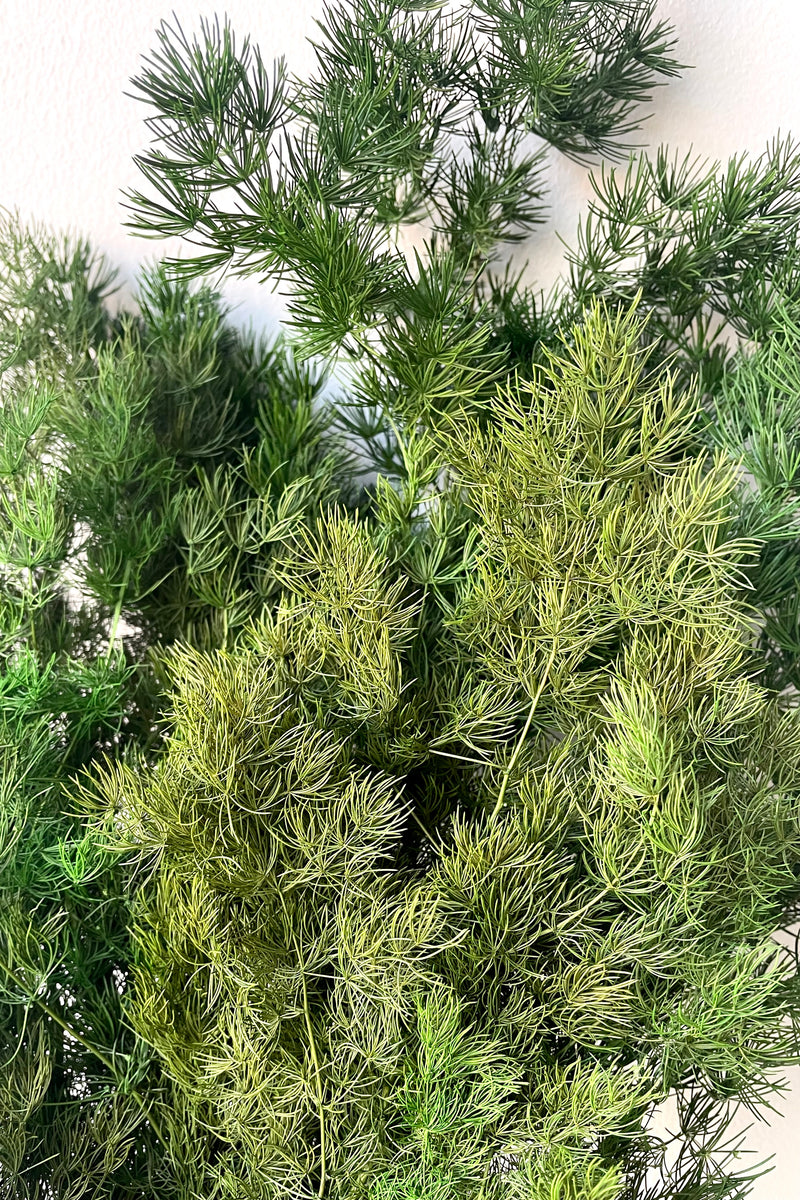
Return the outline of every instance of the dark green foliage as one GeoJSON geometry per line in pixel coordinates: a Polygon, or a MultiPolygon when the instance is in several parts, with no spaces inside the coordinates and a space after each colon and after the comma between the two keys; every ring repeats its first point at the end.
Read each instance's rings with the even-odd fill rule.
{"type": "Polygon", "coordinates": [[[65,443],[63,417],[91,376],[113,326],[98,291],[90,304],[92,259],[85,250],[34,237],[9,220],[3,228],[5,254],[20,269],[3,280],[4,338],[15,345],[3,375],[0,468],[2,611],[0,622],[0,760],[2,764],[2,816],[0,820],[0,1181],[3,1195],[91,1195],[110,1182],[119,1195],[137,1195],[157,1178],[159,1157],[153,1141],[158,1118],[143,1119],[158,1097],[141,1094],[152,1056],[123,1023],[121,991],[127,981],[130,954],[124,881],[86,836],[85,824],[69,814],[68,777],[100,750],[112,753],[134,734],[149,739],[152,699],[133,665],[108,638],[107,611],[89,591],[79,505],[76,448],[65,443]],[[38,1189],[45,1179],[52,1192],[38,1189]]]}
{"type": "MultiPolygon", "coordinates": [[[[58,350],[35,345],[26,361],[21,344],[7,365],[2,468],[11,485],[4,507],[8,541],[4,561],[20,570],[51,568],[57,574],[68,560],[73,584],[118,621],[120,614],[153,637],[192,636],[215,643],[263,603],[261,573],[252,562],[254,552],[291,531],[323,498],[342,494],[338,481],[347,458],[331,432],[326,406],[315,403],[325,378],[311,369],[296,366],[280,338],[270,345],[232,329],[217,295],[207,287],[192,292],[186,284],[168,280],[162,268],[145,275],[139,295],[140,315],[97,316],[73,334],[84,308],[71,312],[72,296],[87,293],[91,261],[80,247],[71,259],[54,257],[48,272],[66,281],[57,306],[46,288],[38,324],[53,323],[58,350]],[[107,331],[102,341],[93,337],[99,326],[107,331]]],[[[29,302],[21,285],[7,288],[9,328],[14,329],[29,302]]],[[[41,275],[49,276],[39,263],[57,248],[30,232],[27,255],[41,275]]],[[[27,234],[10,219],[2,229],[11,254],[27,234]]],[[[26,281],[31,297],[41,285],[38,276],[26,281]]]]}
{"type": "Polygon", "coordinates": [[[47,361],[54,358],[60,370],[71,365],[79,371],[85,363],[87,351],[103,343],[109,335],[111,319],[106,302],[113,293],[114,274],[86,242],[55,237],[39,227],[25,227],[10,214],[2,213],[0,225],[3,252],[0,261],[0,361],[4,370],[15,363],[38,362],[40,373],[47,361]]]}
{"type": "Polygon", "coordinates": [[[523,271],[498,273],[502,252],[532,229],[545,209],[544,150],[527,136],[532,131],[567,155],[622,154],[635,108],[652,86],[677,71],[669,29],[653,22],[653,6],[647,3],[590,5],[484,3],[456,8],[360,1],[323,10],[316,75],[307,82],[289,78],[281,63],[270,80],[256,48],[237,44],[227,24],[204,25],[196,41],[166,24],[135,86],[152,108],[153,149],[137,159],[153,191],[129,196],[135,228],[152,235],[182,232],[209,252],[172,263],[181,274],[223,268],[290,281],[290,313],[299,352],[347,356],[358,363],[353,431],[370,445],[373,464],[388,470],[394,438],[387,420],[436,422],[439,414],[465,403],[485,405],[497,378],[535,363],[598,293],[627,304],[639,293],[641,310],[651,313],[645,337],[662,358],[671,355],[685,385],[698,375],[702,394],[718,391],[729,350],[725,336],[770,336],[776,300],[795,298],[798,250],[800,158],[791,140],[777,140],[759,160],[736,157],[725,168],[674,158],[665,149],[594,178],[596,198],[579,234],[568,284],[546,299],[522,284],[523,271]],[[423,219],[429,232],[420,255],[403,253],[399,226],[423,219]]]}
{"type": "Polygon", "coordinates": [[[800,379],[797,374],[800,339],[796,308],[780,300],[776,305],[776,327],[771,337],[756,345],[752,353],[741,352],[732,359],[715,402],[711,431],[715,439],[741,462],[745,474],[742,496],[742,527],[765,539],[755,569],[750,572],[753,602],[763,615],[760,643],[766,663],[764,678],[777,691],[783,691],[791,703],[800,683],[800,543],[798,539],[798,488],[800,484],[800,379]]]}
{"type": "Polygon", "coordinates": [[[88,835],[75,810],[73,776],[93,758],[154,751],[159,741],[157,685],[144,651],[176,634],[202,644],[220,645],[265,603],[269,546],[291,532],[330,490],[344,460],[328,436],[324,406],[314,403],[322,380],[293,364],[282,343],[265,346],[232,331],[213,292],[172,285],[158,270],[143,285],[139,316],[111,316],[103,306],[102,266],[82,247],[57,243],[9,218],[3,226],[3,335],[10,349],[2,381],[2,440],[0,444],[0,744],[2,791],[0,827],[0,1187],[6,1196],[153,1195],[169,1183],[159,1142],[164,1091],[151,1067],[152,1051],[136,1038],[124,1014],[131,956],[125,876],[88,835]]]}
{"type": "Polygon", "coordinates": [[[655,157],[633,160],[622,175],[611,167],[592,180],[595,196],[578,236],[576,249],[568,254],[571,261],[570,293],[580,303],[599,293],[628,303],[637,292],[650,316],[649,337],[657,339],[661,352],[673,354],[688,379],[698,374],[702,392],[715,392],[731,349],[738,339],[768,338],[782,328],[782,304],[796,305],[800,295],[800,152],[791,139],[776,139],[759,159],[736,156],[724,167],[674,155],[661,147],[655,157]]]}
{"type": "MultiPolygon", "coordinates": [[[[476,296],[477,282],[496,248],[519,239],[541,217],[543,150],[522,147],[525,134],[532,131],[569,155],[619,151],[631,127],[630,114],[654,84],[676,71],[668,29],[653,20],[652,2],[585,4],[488,2],[447,11],[438,3],[402,4],[394,0],[358,0],[357,4],[328,5],[320,22],[317,74],[307,83],[288,78],[281,63],[270,78],[257,50],[246,41],[238,51],[229,25],[206,24],[198,41],[165,24],[159,32],[160,45],[134,84],[156,111],[148,120],[157,145],[137,161],[156,192],[155,198],[132,194],[136,228],[153,234],[185,233],[209,250],[206,255],[174,263],[175,269],[193,273],[223,266],[293,278],[291,314],[298,346],[306,353],[366,355],[387,319],[398,324],[414,360],[447,377],[450,362],[470,359],[469,328],[479,340],[486,322],[476,296]],[[396,244],[398,227],[425,216],[444,260],[432,263],[432,278],[451,275],[438,305],[396,244]]],[[[424,413],[428,395],[409,398],[424,413]]]]}
{"type": "Polygon", "coordinates": [[[331,493],[343,460],[328,432],[330,423],[324,407],[314,405],[323,380],[311,370],[296,367],[279,342],[268,347],[238,334],[226,323],[217,298],[206,288],[193,295],[184,284],[171,285],[158,273],[145,281],[141,320],[128,326],[120,340],[99,357],[96,384],[81,395],[72,434],[77,445],[94,449],[87,465],[96,475],[84,487],[90,502],[79,515],[92,532],[89,585],[110,604],[122,593],[152,635],[187,637],[213,645],[223,641],[264,603],[266,547],[297,527],[309,509],[331,493]],[[104,446],[116,434],[110,457],[104,446]]]}

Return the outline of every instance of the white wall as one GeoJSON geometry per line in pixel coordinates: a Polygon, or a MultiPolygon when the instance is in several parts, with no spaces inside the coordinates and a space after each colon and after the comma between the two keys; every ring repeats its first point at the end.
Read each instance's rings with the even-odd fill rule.
{"type": "MultiPolygon", "coordinates": [[[[138,262],[165,252],[165,244],[133,239],[124,228],[119,189],[140,183],[131,156],[146,145],[142,105],[124,95],[129,77],[137,72],[140,55],[155,47],[154,27],[174,10],[186,30],[195,29],[199,15],[213,16],[214,4],[190,0],[71,0],[0,0],[0,204],[60,229],[69,228],[87,235],[120,267],[124,281],[134,280],[138,262]]],[[[655,93],[654,114],[645,127],[646,141],[721,159],[743,149],[758,154],[777,131],[800,133],[800,9],[795,0],[661,0],[658,11],[674,23],[679,37],[678,56],[694,68],[655,93]]],[[[285,53],[290,69],[302,74],[312,59],[305,38],[313,32],[312,17],[321,10],[321,0],[220,0],[218,11],[228,13],[236,31],[259,43],[266,60],[285,53]]],[[[541,283],[548,284],[558,275],[561,251],[556,232],[570,241],[589,192],[584,170],[558,157],[551,172],[553,215],[529,247],[541,283]]],[[[796,1072],[795,1095],[782,1103],[786,1117],[752,1129],[751,1143],[760,1154],[776,1153],[776,1170],[754,1189],[756,1200],[800,1200],[800,1074],[796,1072]]],[[[243,319],[270,326],[283,309],[278,297],[248,280],[228,289],[243,319]]]]}

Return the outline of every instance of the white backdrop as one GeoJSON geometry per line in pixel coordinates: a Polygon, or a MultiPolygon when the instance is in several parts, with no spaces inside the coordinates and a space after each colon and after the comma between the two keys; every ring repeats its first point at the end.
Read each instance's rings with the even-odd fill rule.
{"type": "MultiPolygon", "coordinates": [[[[119,189],[141,183],[131,160],[145,145],[144,106],[123,94],[143,55],[155,47],[154,28],[174,10],[187,32],[195,29],[200,16],[214,16],[214,6],[198,0],[137,0],[132,4],[102,0],[0,0],[0,204],[59,229],[85,234],[120,268],[122,281],[130,286],[142,261],[167,252],[167,244],[132,237],[125,228],[119,189]]],[[[778,131],[800,135],[800,7],[795,0],[660,0],[659,13],[674,23],[679,38],[677,57],[693,68],[654,94],[653,115],[642,132],[651,147],[664,142],[673,148],[721,159],[742,150],[758,154],[778,131]]],[[[321,0],[226,0],[217,11],[227,12],[239,37],[249,33],[267,60],[285,54],[289,69],[302,75],[313,59],[305,38],[314,33],[313,18],[321,10],[321,0]]],[[[546,286],[559,274],[562,250],[557,233],[572,243],[578,218],[590,193],[585,170],[555,156],[550,174],[552,219],[538,231],[526,252],[535,260],[537,281],[546,286]]],[[[794,1074],[794,1092],[780,1104],[785,1116],[752,1128],[749,1142],[760,1155],[775,1154],[775,1171],[755,1186],[754,1200],[800,1200],[800,1070],[794,1074]]],[[[282,313],[281,298],[255,283],[238,281],[227,289],[240,319],[266,328],[282,313]]]]}

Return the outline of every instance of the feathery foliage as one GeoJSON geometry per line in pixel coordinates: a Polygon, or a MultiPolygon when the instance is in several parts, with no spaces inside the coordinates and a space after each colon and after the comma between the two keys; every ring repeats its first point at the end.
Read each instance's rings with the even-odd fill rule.
{"type": "MultiPolygon", "coordinates": [[[[141,862],[133,926],[137,950],[132,1021],[182,1095],[181,1109],[210,1134],[201,1193],[207,1196],[573,1195],[580,1197],[734,1195],[745,1179],[709,1153],[673,1169],[668,1146],[648,1128],[655,1105],[677,1095],[684,1136],[712,1141],[726,1128],[732,1099],[756,1107],[773,1093],[776,1072],[796,1053],[796,959],[771,939],[796,899],[800,859],[798,718],[753,678],[752,614],[741,594],[742,568],[755,547],[737,535],[736,474],[729,461],[686,455],[695,402],[662,373],[649,375],[636,311],[614,317],[597,304],[545,369],[497,394],[490,423],[463,417],[440,427],[437,451],[445,470],[418,507],[415,546],[435,545],[426,579],[390,549],[394,535],[388,488],[366,515],[333,510],[285,558],[282,599],[235,652],[176,649],[167,658],[172,694],[169,738],[156,762],[111,765],[86,782],[88,807],[109,806],[101,836],[141,862]]],[[[190,1144],[176,1121],[175,1144],[190,1144]]]]}
{"type": "Polygon", "coordinates": [[[149,645],[175,637],[218,646],[262,603],[269,542],[296,527],[331,487],[344,461],[326,432],[325,408],[312,405],[322,378],[294,365],[282,342],[267,347],[232,331],[217,297],[206,287],[194,293],[154,270],[143,283],[139,316],[108,313],[109,275],[83,244],[62,243],[9,217],[2,225],[4,345],[0,479],[2,606],[0,613],[0,740],[2,791],[0,818],[0,1181],[3,1196],[143,1195],[166,1185],[158,1110],[166,1102],[148,1046],[136,1038],[124,1013],[131,961],[125,875],[90,837],[73,804],[74,773],[98,756],[152,752],[160,741],[158,683],[144,655],[149,645]]]}
{"type": "Polygon", "coordinates": [[[203,250],[145,273],[137,313],[110,312],[111,273],[86,245],[3,220],[0,226],[0,731],[0,1193],[3,1197],[408,1200],[722,1200],[746,1195],[759,1167],[746,1168],[732,1123],[741,1105],[757,1114],[780,1092],[782,1068],[798,1060],[798,960],[773,934],[793,918],[800,893],[796,415],[798,150],[777,140],[760,160],[702,167],[659,152],[601,172],[563,284],[545,299],[507,261],[544,214],[547,151],[624,159],[651,89],[677,72],[672,35],[650,0],[480,0],[457,7],[424,0],[333,0],[322,11],[313,77],[300,81],[214,20],[193,39],[166,22],[134,86],[151,107],[152,148],[137,159],[151,191],[128,195],[134,227],[148,235],[185,234],[203,250]],[[234,330],[215,291],[191,277],[228,269],[289,286],[290,341],[265,342],[234,330]],[[335,414],[320,394],[332,362],[350,371],[335,414]],[[658,1132],[663,1105],[676,1109],[676,1135],[658,1132]],[[404,226],[423,229],[417,250],[403,249],[404,226]]]}

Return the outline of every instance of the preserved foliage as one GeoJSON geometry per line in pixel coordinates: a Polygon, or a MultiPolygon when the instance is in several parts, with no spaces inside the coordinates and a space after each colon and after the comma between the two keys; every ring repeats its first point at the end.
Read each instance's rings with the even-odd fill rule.
{"type": "Polygon", "coordinates": [[[477,0],[470,4],[356,0],[324,6],[312,78],[298,81],[216,20],[193,38],[166,22],[134,86],[149,106],[153,145],[137,159],[149,191],[128,195],[134,227],[153,236],[183,233],[203,250],[145,272],[136,313],[111,308],[112,274],[87,245],[3,218],[0,228],[0,1192],[8,1200],[68,1198],[431,1200],[722,1200],[746,1195],[761,1167],[743,1164],[736,1112],[763,1113],[781,1092],[781,1070],[798,1061],[798,955],[780,931],[795,918],[800,886],[798,675],[798,153],[789,139],[721,168],[657,155],[601,169],[562,284],[545,298],[507,258],[543,216],[547,154],[624,159],[652,88],[677,72],[672,35],[649,1],[477,0]],[[289,334],[269,342],[235,330],[215,290],[190,278],[219,270],[258,274],[288,288],[289,334]],[[345,368],[334,403],[323,391],[335,365],[345,368]]]}

